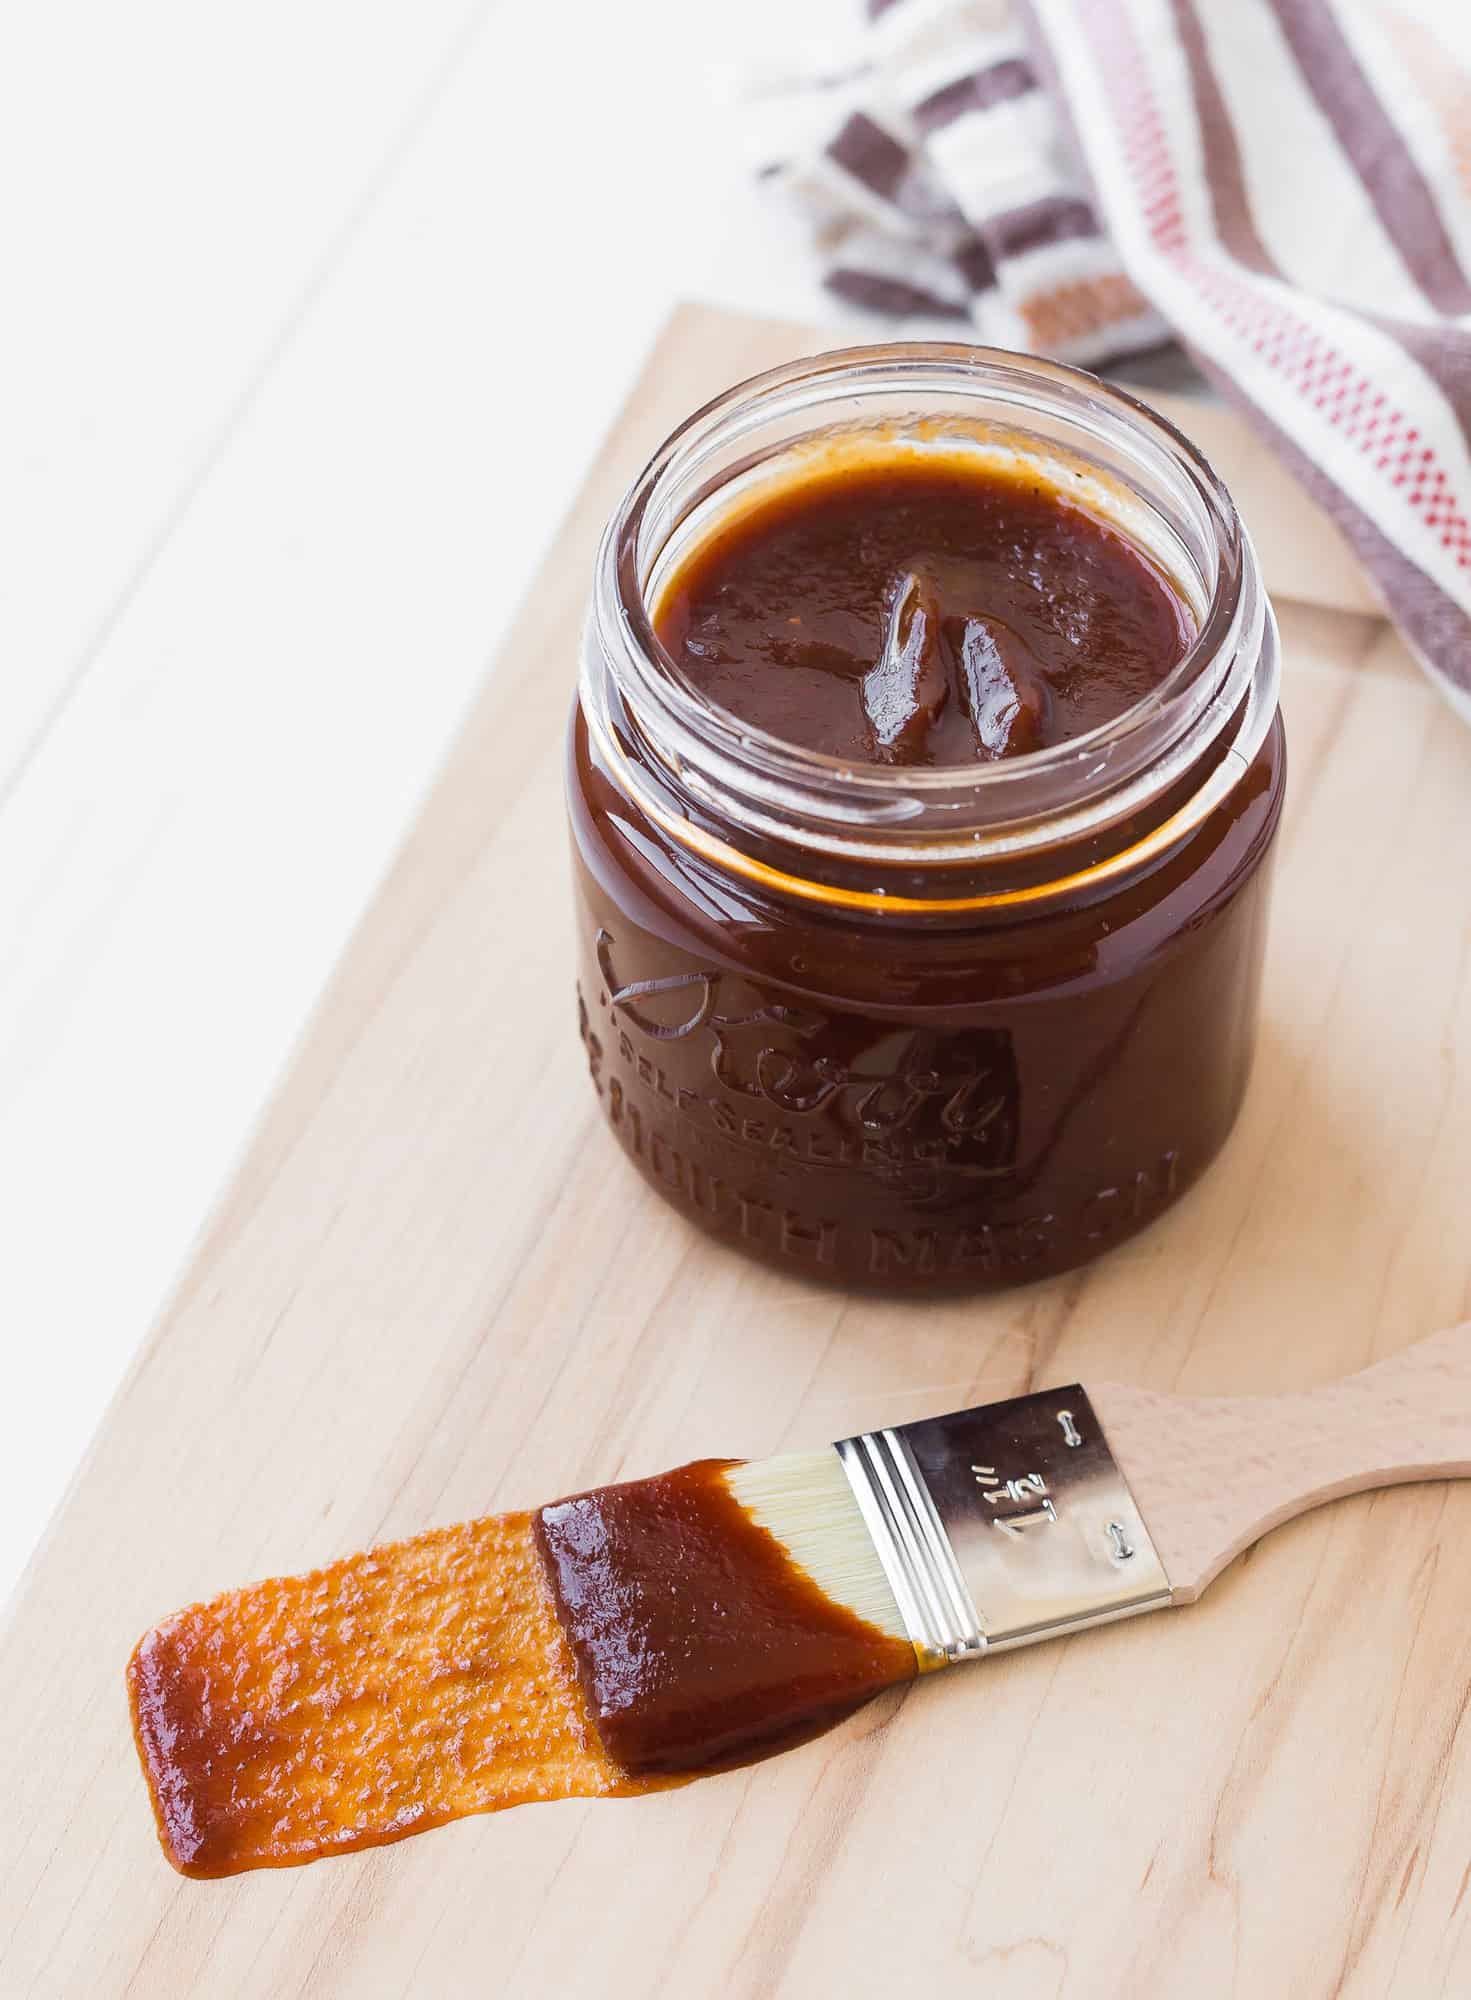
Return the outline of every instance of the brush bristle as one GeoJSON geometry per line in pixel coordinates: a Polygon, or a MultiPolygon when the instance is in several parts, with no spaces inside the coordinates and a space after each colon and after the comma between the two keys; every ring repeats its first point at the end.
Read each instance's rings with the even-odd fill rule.
{"type": "Polygon", "coordinates": [[[725,1474],[730,1489],[755,1521],[780,1541],[793,1559],[828,1597],[885,1632],[902,1639],[906,1634],[900,1614],[836,1450],[830,1446],[736,1465],[725,1474]]]}

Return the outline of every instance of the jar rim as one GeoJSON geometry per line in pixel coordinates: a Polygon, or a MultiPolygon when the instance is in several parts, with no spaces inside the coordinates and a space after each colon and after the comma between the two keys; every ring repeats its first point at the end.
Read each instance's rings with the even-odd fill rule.
{"type": "Polygon", "coordinates": [[[979,860],[1050,847],[1122,820],[1179,779],[1224,732],[1238,725],[1227,754],[1233,780],[1259,747],[1276,707],[1276,649],[1254,552],[1229,494],[1202,453],[1175,425],[1128,392],[1063,363],[965,343],[897,342],[832,350],[753,375],[702,405],[667,437],[632,483],[606,529],[599,552],[588,633],[589,665],[603,665],[613,688],[585,670],[583,694],[590,727],[602,741],[631,730],[658,775],[737,828],[764,838],[876,865],[979,860]],[[1082,736],[1023,755],[984,763],[931,766],[861,764],[795,744],[742,720],[711,699],[661,644],[646,593],[657,560],[681,521],[731,480],[710,470],[721,456],[748,450],[744,465],[758,465],[778,455],[758,440],[774,424],[809,424],[792,438],[818,436],[834,403],[873,404],[927,396],[988,410],[997,435],[1034,436],[1025,419],[1043,416],[1084,445],[1108,448],[1158,491],[1131,489],[1147,511],[1173,528],[1183,520],[1211,561],[1194,638],[1176,667],[1138,701],[1082,736]]]}

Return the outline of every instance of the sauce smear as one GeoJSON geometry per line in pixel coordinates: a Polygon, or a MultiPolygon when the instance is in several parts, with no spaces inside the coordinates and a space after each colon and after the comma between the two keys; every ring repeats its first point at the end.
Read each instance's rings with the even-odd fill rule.
{"type": "Polygon", "coordinates": [[[378,1548],[304,1575],[256,1584],[184,1610],[144,1635],[129,1664],[128,1683],[136,1736],[165,1853],[182,1872],[202,1878],[292,1864],[389,1842],[462,1816],[531,1801],[651,1789],[620,1771],[593,1730],[532,1537],[531,1515],[519,1513],[477,1520],[378,1548]]]}
{"type": "Polygon", "coordinates": [[[708,1460],[636,1482],[607,1487],[545,1507],[536,1517],[536,1532],[583,1689],[602,1743],[624,1769],[637,1773],[694,1771],[792,1744],[827,1727],[888,1686],[916,1674],[913,1646],[876,1628],[827,1596],[732,1495],[723,1476],[729,1461],[708,1460]]]}
{"type": "Polygon", "coordinates": [[[488,1517],[383,1546],[307,1574],[251,1585],[181,1611],[143,1635],[127,1671],[135,1734],[165,1854],[186,1875],[211,1878],[384,1844],[463,1816],[540,1800],[644,1793],[809,1736],[915,1669],[913,1650],[830,1602],[728,1492],[719,1463],[711,1462],[527,1512],[488,1517]]]}

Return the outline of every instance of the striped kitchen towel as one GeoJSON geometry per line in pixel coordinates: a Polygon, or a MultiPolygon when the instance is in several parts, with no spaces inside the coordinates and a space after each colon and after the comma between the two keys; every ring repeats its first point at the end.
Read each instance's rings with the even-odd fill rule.
{"type": "Polygon", "coordinates": [[[959,0],[871,0],[861,49],[834,77],[773,103],[787,125],[769,174],[813,225],[830,289],[845,300],[895,316],[964,320],[984,340],[1098,367],[1177,337],[1341,524],[1413,648],[1459,711],[1471,721],[1471,0],[959,0]]]}

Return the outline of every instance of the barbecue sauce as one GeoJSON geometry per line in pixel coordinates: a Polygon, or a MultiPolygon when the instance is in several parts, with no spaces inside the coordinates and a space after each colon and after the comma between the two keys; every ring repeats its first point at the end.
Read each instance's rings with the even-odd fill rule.
{"type": "Polygon", "coordinates": [[[705,1770],[818,1732],[886,1687],[914,1676],[917,1661],[910,1643],[881,1631],[826,1595],[728,1490],[725,1461],[701,1461],[653,1478],[604,1488],[545,1507],[536,1516],[536,1534],[591,1715],[603,1746],[624,1770],[640,1773],[705,1770]]]}
{"type": "Polygon", "coordinates": [[[1182,600],[1144,555],[1115,530],[1034,478],[965,468],[953,461],[892,457],[788,488],[704,539],[662,588],[654,610],[657,635],[694,687],[725,710],[787,743],[857,763],[933,766],[995,761],[1063,743],[1112,719],[1152,690],[1180,662],[1194,634],[1182,600]]]}
{"type": "Polygon", "coordinates": [[[914,1650],[831,1602],[731,1495],[715,1461],[526,1512],[488,1517],[380,1547],[313,1572],[253,1585],[181,1611],[143,1635],[126,1675],[136,1739],[164,1852],[181,1873],[208,1879],[386,1844],[460,1817],[536,1801],[642,1793],[786,1747],[831,1724],[884,1687],[915,1673],[914,1650]]]}
{"type": "Polygon", "coordinates": [[[127,1677],[135,1731],[164,1851],[180,1871],[201,1878],[287,1865],[385,1843],[462,1816],[532,1801],[650,1788],[628,1782],[592,1729],[533,1538],[531,1516],[521,1512],[473,1521],[377,1548],[310,1573],[252,1585],[186,1609],[144,1634],[130,1662],[127,1677]]]}

